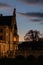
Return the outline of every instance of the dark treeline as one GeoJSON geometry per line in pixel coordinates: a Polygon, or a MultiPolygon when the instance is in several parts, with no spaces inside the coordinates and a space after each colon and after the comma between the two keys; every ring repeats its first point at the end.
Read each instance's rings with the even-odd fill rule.
{"type": "Polygon", "coordinates": [[[19,50],[29,50],[30,47],[32,51],[33,50],[43,50],[43,41],[34,41],[32,42],[22,42],[22,43],[18,45],[19,50]]]}

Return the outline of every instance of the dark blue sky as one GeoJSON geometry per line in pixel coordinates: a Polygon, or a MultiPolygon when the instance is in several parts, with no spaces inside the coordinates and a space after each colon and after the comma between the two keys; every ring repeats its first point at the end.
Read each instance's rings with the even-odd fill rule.
{"type": "Polygon", "coordinates": [[[43,13],[43,2],[36,2],[34,3],[35,0],[34,1],[30,0],[32,1],[30,3],[29,0],[16,0],[16,8],[18,13],[17,14],[17,19],[18,27],[18,31],[20,35],[20,40],[25,40],[23,39],[24,37],[24,36],[28,31],[28,30],[32,29],[35,30],[39,30],[42,34],[43,32],[43,16],[42,18],[40,14],[40,18],[37,14],[37,16],[33,15],[35,16],[32,15],[32,16],[26,14],[30,13],[43,13]]]}
{"type": "Polygon", "coordinates": [[[26,14],[32,13],[42,13],[43,13],[43,0],[37,0],[39,1],[35,0],[0,0],[0,13],[3,13],[3,15],[12,15],[14,7],[16,8],[16,13],[17,11],[16,16],[17,24],[18,28],[18,32],[20,39],[18,40],[23,41],[24,40],[24,36],[28,31],[28,30],[32,29],[35,30],[39,30],[42,34],[43,32],[43,18],[41,14],[39,18],[38,14],[37,16],[34,14],[34,17],[33,14],[32,15],[32,16],[26,14]]]}

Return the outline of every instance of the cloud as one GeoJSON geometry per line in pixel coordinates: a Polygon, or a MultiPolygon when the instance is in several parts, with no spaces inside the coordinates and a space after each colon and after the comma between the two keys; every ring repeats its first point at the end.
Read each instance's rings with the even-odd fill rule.
{"type": "Polygon", "coordinates": [[[5,3],[0,3],[0,7],[10,7],[10,5],[5,3]]]}
{"type": "Polygon", "coordinates": [[[43,0],[17,0],[20,1],[25,2],[29,4],[41,4],[42,5],[43,4],[43,0]]]}
{"type": "Polygon", "coordinates": [[[20,1],[24,1],[34,3],[43,3],[43,0],[17,0],[20,1]]]}
{"type": "Polygon", "coordinates": [[[40,0],[21,0],[19,1],[23,1],[35,3],[39,1],[40,0]]]}
{"type": "Polygon", "coordinates": [[[43,25],[43,22],[39,23],[42,25],[43,25]]]}
{"type": "Polygon", "coordinates": [[[38,22],[43,21],[43,19],[29,19],[34,22],[38,22]]]}
{"type": "Polygon", "coordinates": [[[34,13],[23,13],[17,12],[20,14],[26,16],[36,17],[40,17],[43,18],[43,13],[36,12],[34,13]]]}

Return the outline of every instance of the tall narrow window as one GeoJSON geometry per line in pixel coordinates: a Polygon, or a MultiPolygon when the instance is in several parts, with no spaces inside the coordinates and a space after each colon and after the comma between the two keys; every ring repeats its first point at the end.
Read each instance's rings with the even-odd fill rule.
{"type": "Polygon", "coordinates": [[[6,36],[5,27],[0,26],[0,42],[5,42],[6,38],[6,36]]]}

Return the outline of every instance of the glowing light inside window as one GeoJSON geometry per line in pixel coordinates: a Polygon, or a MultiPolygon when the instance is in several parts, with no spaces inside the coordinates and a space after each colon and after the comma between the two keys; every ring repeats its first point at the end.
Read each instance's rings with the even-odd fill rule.
{"type": "Polygon", "coordinates": [[[16,41],[16,37],[14,37],[14,41],[16,41]]]}

